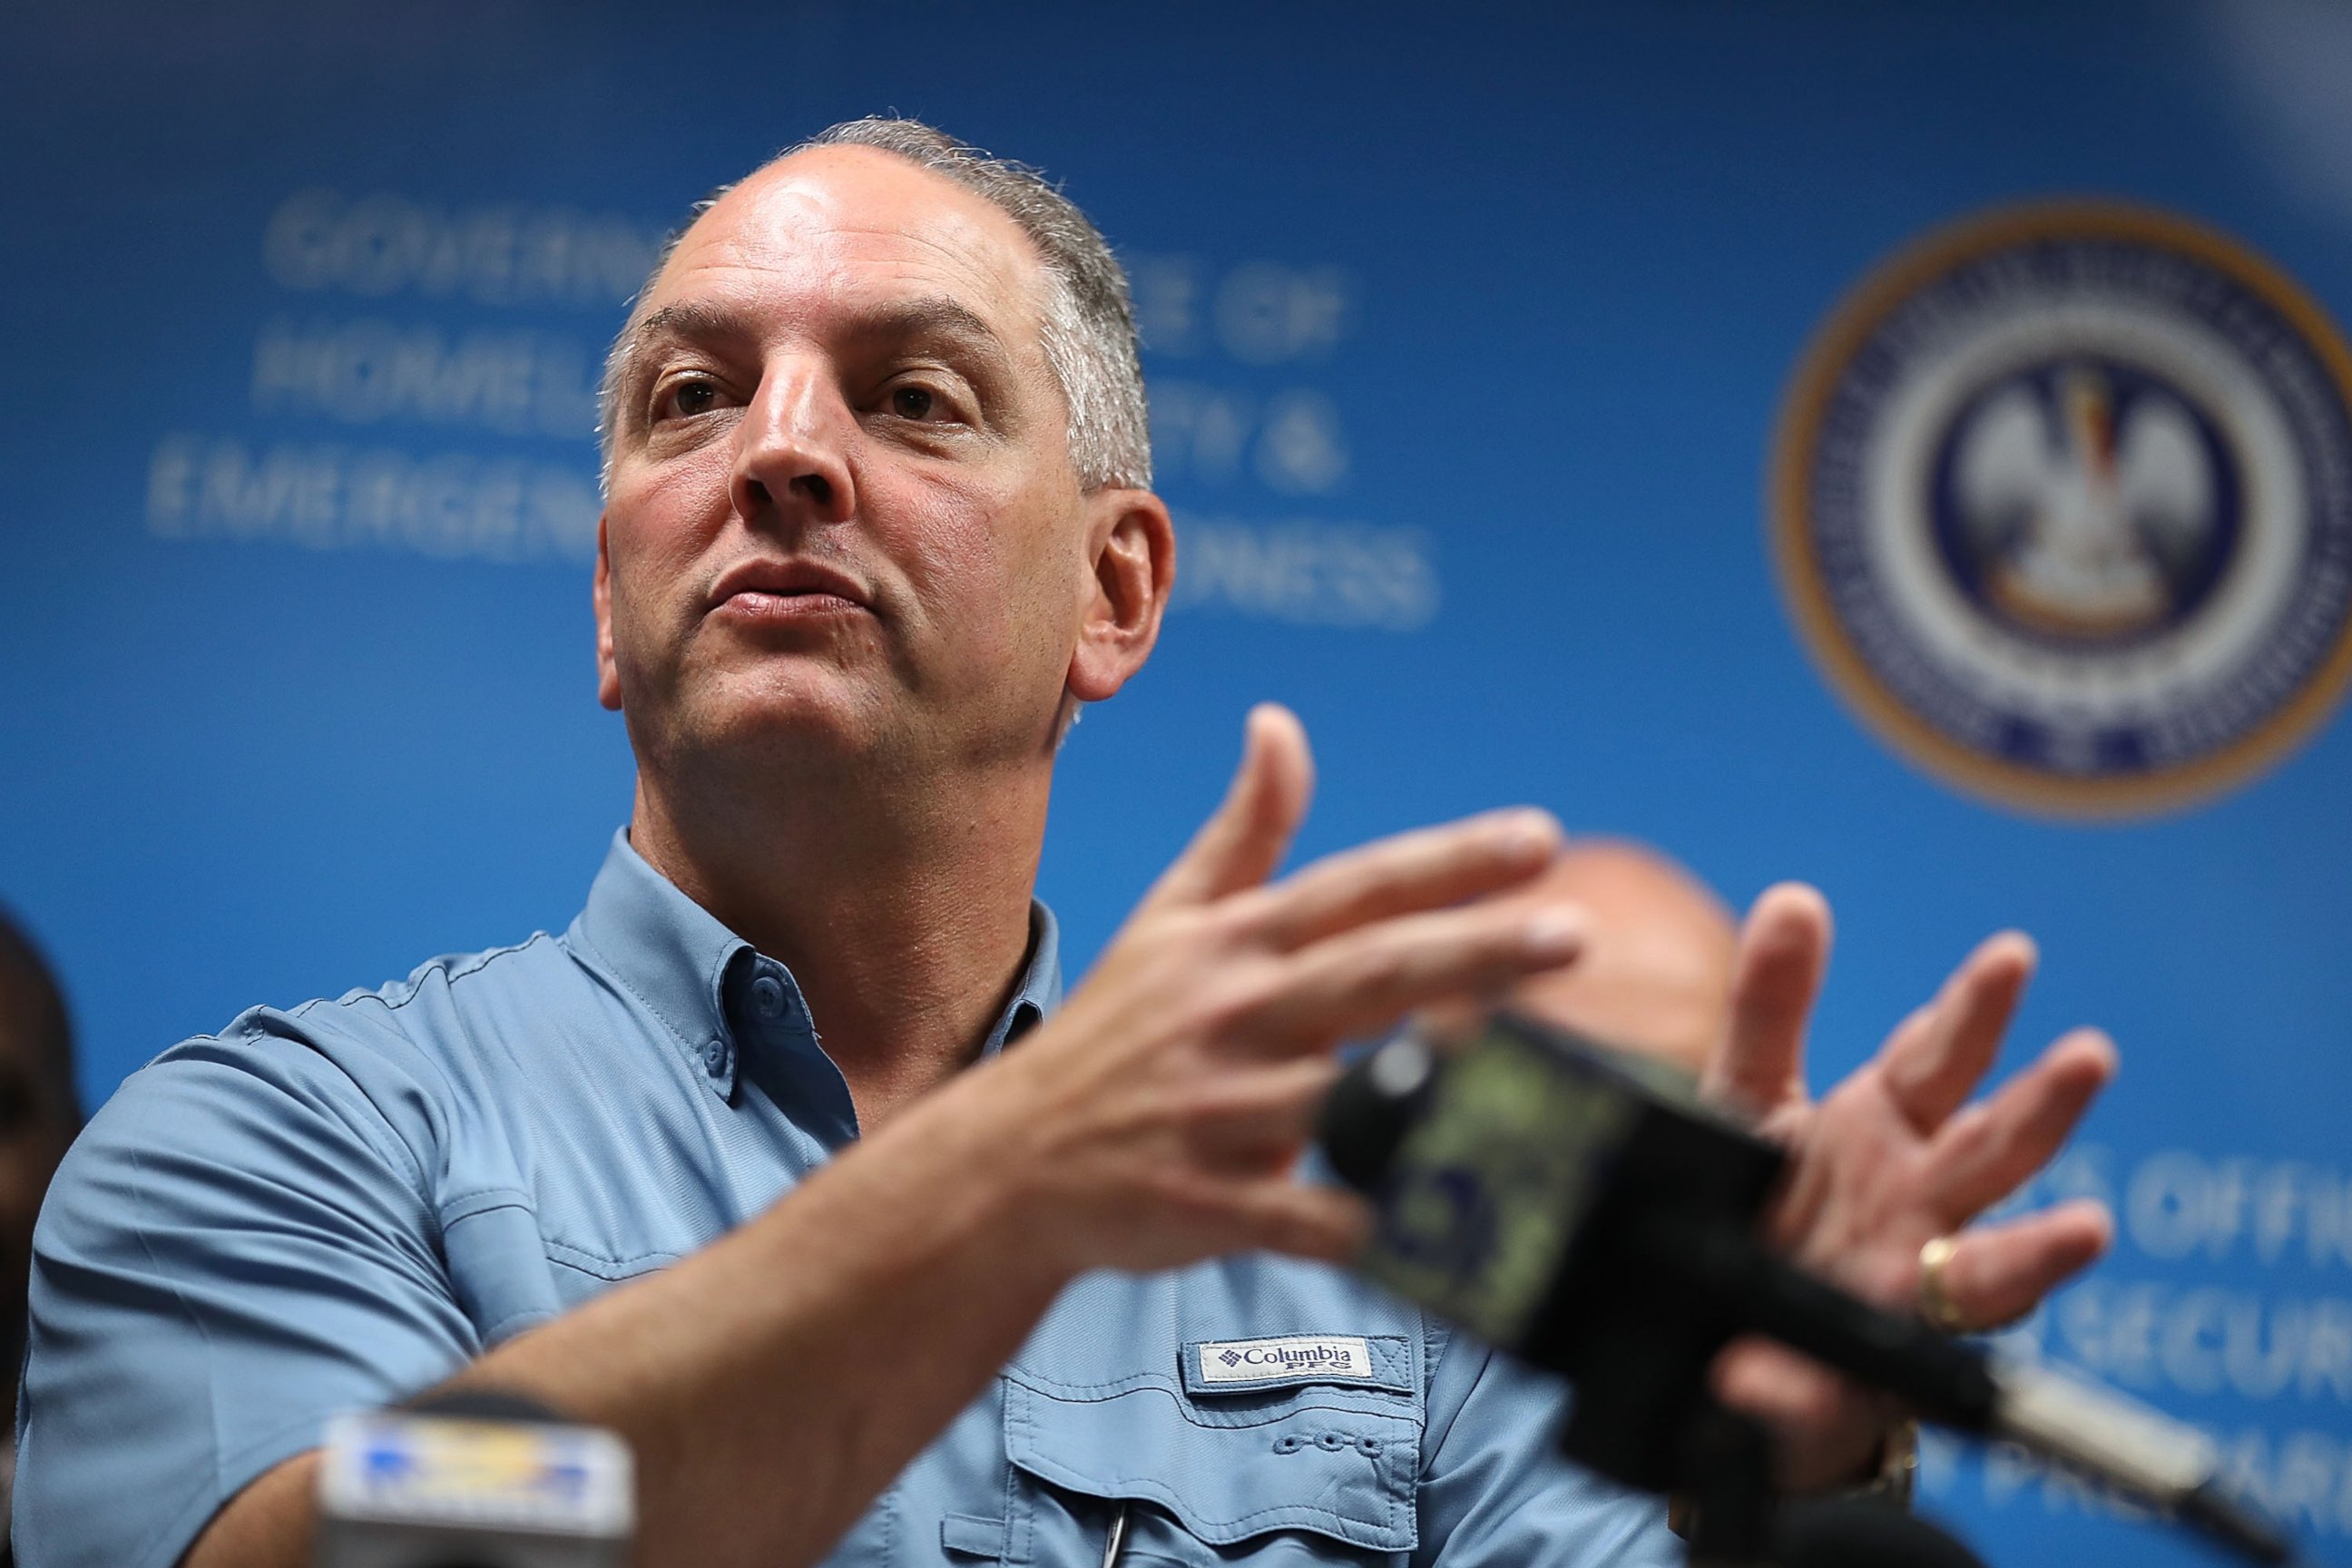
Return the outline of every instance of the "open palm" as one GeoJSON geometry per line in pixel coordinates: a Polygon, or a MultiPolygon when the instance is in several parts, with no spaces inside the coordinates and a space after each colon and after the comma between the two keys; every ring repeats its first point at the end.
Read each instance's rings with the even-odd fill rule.
{"type": "MultiPolygon", "coordinates": [[[[1791,883],[1767,890],[1743,924],[1730,1030],[1711,1058],[1703,1083],[1709,1096],[1742,1110],[1793,1156],[1788,1184],[1769,1215],[1770,1238],[1792,1258],[1882,1305],[1910,1309],[1922,1301],[1921,1247],[1937,1236],[1958,1237],[1939,1282],[1950,1312],[1970,1328],[1990,1328],[2028,1312],[2049,1290],[2105,1250],[2112,1221],[2096,1203],[2075,1201],[2000,1224],[1962,1228],[2033,1174],[2059,1148],[2116,1067],[2116,1050],[2102,1033],[2085,1028],[2064,1035],[1986,1100],[1969,1100],[1990,1066],[2036,959],[2031,941],[2013,931],[1990,937],[1962,963],[1936,996],[1896,1026],[1874,1058],[1815,1102],[1802,1075],[1805,1035],[1830,951],[1828,907],[1814,889],[1791,883]]],[[[1784,1484],[1798,1489],[1837,1484],[1865,1471],[1898,1411],[1793,1352],[1755,1341],[1733,1345],[1717,1369],[1718,1389],[1729,1402],[1767,1420],[1778,1437],[1784,1484]]]]}

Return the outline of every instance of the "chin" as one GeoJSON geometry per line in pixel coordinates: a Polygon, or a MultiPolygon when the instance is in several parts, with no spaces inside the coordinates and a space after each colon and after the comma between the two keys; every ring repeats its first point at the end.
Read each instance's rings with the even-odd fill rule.
{"type": "Polygon", "coordinates": [[[809,762],[814,754],[857,756],[872,752],[885,730],[888,704],[845,678],[841,671],[795,672],[792,679],[723,683],[688,705],[683,733],[693,742],[729,752],[781,752],[787,761],[809,762]]]}

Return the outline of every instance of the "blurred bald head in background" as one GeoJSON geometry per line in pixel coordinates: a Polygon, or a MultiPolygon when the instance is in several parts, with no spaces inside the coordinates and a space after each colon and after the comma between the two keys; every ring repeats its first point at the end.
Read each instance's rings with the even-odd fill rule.
{"type": "Polygon", "coordinates": [[[1518,898],[1578,906],[1586,912],[1588,935],[1584,953],[1574,964],[1527,980],[1512,994],[1511,1005],[1532,1016],[1574,1029],[1602,1043],[1649,1052],[1696,1075],[1727,1028],[1738,931],[1734,914],[1716,894],[1682,866],[1656,850],[1628,841],[1596,838],[1573,841],[1545,875],[1518,898]]]}

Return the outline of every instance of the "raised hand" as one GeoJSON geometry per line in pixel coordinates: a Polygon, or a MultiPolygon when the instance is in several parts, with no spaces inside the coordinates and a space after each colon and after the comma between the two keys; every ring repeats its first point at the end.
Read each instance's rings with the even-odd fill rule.
{"type": "Polygon", "coordinates": [[[1003,1157],[1017,1166],[1036,1246],[1054,1248],[1062,1268],[1151,1269],[1256,1247],[1338,1260],[1360,1245],[1366,1210],[1355,1195],[1291,1179],[1321,1099],[1338,1075],[1334,1047],[1433,1001],[1491,994],[1576,955],[1583,936],[1572,913],[1480,900],[1536,876],[1557,853],[1560,830],[1546,813],[1512,809],[1400,836],[1334,856],[1270,882],[1306,811],[1312,773],[1304,732],[1287,710],[1263,706],[1250,715],[1244,754],[1226,800],[1146,898],[1064,1008],[1016,1049],[948,1091],[993,1095],[1003,1157]]]}
{"type": "MultiPolygon", "coordinates": [[[[2036,959],[2031,941],[2013,931],[1989,938],[1954,973],[1936,997],[1898,1025],[1873,1059],[1813,1103],[1801,1073],[1805,1033],[1828,956],[1831,928],[1827,906],[1811,888],[1783,884],[1759,898],[1743,927],[1730,1033],[1709,1064],[1702,1087],[1714,1097],[1745,1110],[1794,1154],[1790,1181],[1769,1217],[1773,1239],[1793,1258],[1885,1306],[1923,1307],[1922,1247],[1939,1236],[1956,1238],[1940,1272],[1938,1313],[1950,1326],[1987,1330],[2028,1312],[2053,1287],[2101,1255],[2111,1236],[2110,1217],[2096,1203],[2076,1201],[1998,1225],[1963,1228],[2026,1180],[2055,1152],[2117,1066],[2114,1046],[2095,1029],[2067,1033],[1986,1100],[1969,1102],[1993,1059],[2036,959]]],[[[1780,1438],[1785,1483],[1798,1489],[1834,1484],[1859,1475],[1882,1440],[1895,1412],[1813,1363],[1774,1345],[1735,1344],[1718,1367],[1718,1389],[1730,1403],[1766,1418],[1780,1438]]]]}

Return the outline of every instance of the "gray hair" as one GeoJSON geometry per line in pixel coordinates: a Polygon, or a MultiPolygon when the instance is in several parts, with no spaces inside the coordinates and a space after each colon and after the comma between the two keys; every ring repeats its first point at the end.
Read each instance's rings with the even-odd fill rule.
{"type": "MultiPolygon", "coordinates": [[[[1146,396],[1128,279],[1105,239],[1083,212],[1037,170],[1021,163],[994,157],[917,120],[872,117],[838,123],[778,153],[778,159],[824,146],[863,146],[892,153],[971,190],[1010,216],[1036,247],[1048,280],[1041,333],[1043,350],[1068,407],[1067,439],[1071,460],[1082,489],[1148,488],[1152,479],[1146,396]]],[[[614,462],[618,395],[635,325],[635,312],[607,354],[599,395],[599,438],[607,489],[614,462]]],[[[690,225],[733,187],[724,185],[696,205],[687,225],[671,236],[638,298],[641,301],[690,225]]]]}

